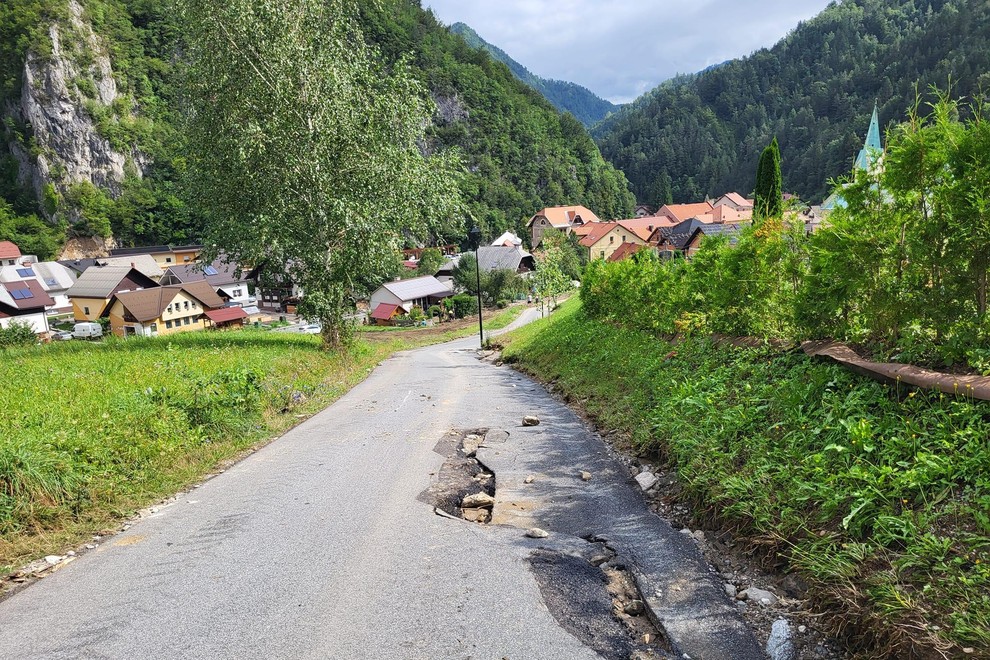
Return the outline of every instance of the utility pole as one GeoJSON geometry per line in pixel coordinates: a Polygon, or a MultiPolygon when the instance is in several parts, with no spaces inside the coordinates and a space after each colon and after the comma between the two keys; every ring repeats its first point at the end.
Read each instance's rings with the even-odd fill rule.
{"type": "Polygon", "coordinates": [[[480,263],[481,231],[476,224],[470,231],[470,235],[475,246],[477,289],[477,295],[479,315],[479,344],[480,348],[484,349],[483,312],[480,273],[481,268],[480,263]]]}

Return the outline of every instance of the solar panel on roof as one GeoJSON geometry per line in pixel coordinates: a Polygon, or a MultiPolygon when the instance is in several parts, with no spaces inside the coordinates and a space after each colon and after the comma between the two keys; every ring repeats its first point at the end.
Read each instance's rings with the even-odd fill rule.
{"type": "Polygon", "coordinates": [[[211,265],[207,265],[204,270],[205,275],[211,276],[215,276],[219,274],[216,268],[211,265]]]}
{"type": "Polygon", "coordinates": [[[44,283],[48,286],[52,286],[53,287],[58,285],[58,281],[54,278],[46,278],[44,283]]]}
{"type": "Polygon", "coordinates": [[[18,268],[17,271],[18,275],[22,277],[33,277],[35,272],[30,268],[18,268]]]}
{"type": "Polygon", "coordinates": [[[21,300],[33,298],[34,296],[30,289],[16,289],[10,292],[12,297],[17,300],[21,300]]]}

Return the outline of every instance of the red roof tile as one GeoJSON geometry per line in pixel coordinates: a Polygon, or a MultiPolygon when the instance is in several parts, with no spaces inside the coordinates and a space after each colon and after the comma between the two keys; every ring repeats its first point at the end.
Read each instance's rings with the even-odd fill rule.
{"type": "Polygon", "coordinates": [[[9,241],[0,241],[0,259],[15,259],[22,256],[21,252],[17,245],[9,241]]]}
{"type": "Polygon", "coordinates": [[[246,318],[249,316],[242,307],[228,307],[212,310],[208,310],[204,313],[209,319],[215,323],[222,323],[246,318]]]}
{"type": "Polygon", "coordinates": [[[635,244],[630,242],[623,242],[608,259],[609,262],[614,262],[621,261],[630,257],[637,253],[640,250],[647,247],[646,245],[635,244]]]}
{"type": "Polygon", "coordinates": [[[35,280],[26,280],[22,281],[6,282],[2,283],[3,287],[13,296],[15,291],[30,291],[27,297],[18,297],[14,298],[14,305],[20,310],[54,306],[55,302],[44,290],[40,283],[35,280]]]}
{"type": "Polygon", "coordinates": [[[587,247],[592,247],[606,235],[620,225],[615,222],[606,222],[604,223],[593,223],[591,231],[580,240],[580,245],[587,247]]]}
{"type": "Polygon", "coordinates": [[[402,308],[397,305],[382,303],[381,302],[372,313],[371,318],[377,320],[389,320],[396,315],[396,312],[402,308]]]}

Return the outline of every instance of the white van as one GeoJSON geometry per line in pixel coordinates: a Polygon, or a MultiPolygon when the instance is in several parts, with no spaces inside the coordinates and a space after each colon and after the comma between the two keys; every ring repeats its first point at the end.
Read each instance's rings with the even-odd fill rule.
{"type": "Polygon", "coordinates": [[[102,337],[103,333],[102,327],[99,323],[87,322],[75,323],[72,333],[73,337],[77,339],[85,339],[102,337]]]}

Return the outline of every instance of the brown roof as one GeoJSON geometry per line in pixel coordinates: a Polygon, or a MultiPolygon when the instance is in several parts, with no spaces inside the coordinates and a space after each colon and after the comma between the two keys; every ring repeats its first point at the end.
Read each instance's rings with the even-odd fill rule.
{"type": "Polygon", "coordinates": [[[17,245],[10,241],[0,241],[0,259],[5,259],[18,258],[22,256],[21,252],[17,245]]]}
{"type": "Polygon", "coordinates": [[[658,213],[658,215],[668,215],[679,221],[683,221],[701,214],[710,213],[713,208],[711,204],[707,202],[702,203],[667,205],[663,206],[658,213]]]}
{"type": "Polygon", "coordinates": [[[4,282],[1,285],[10,293],[13,298],[13,303],[16,308],[20,310],[54,306],[55,302],[43,288],[39,282],[35,280],[22,280],[24,281],[4,282]],[[25,291],[30,292],[24,297],[20,294],[14,298],[14,291],[25,291]]]}
{"type": "Polygon", "coordinates": [[[601,221],[596,214],[584,206],[566,206],[562,207],[551,207],[545,208],[534,215],[527,225],[532,225],[533,221],[538,217],[542,216],[547,218],[551,225],[557,228],[562,228],[573,224],[579,220],[584,223],[595,222],[601,221]]]}
{"type": "Polygon", "coordinates": [[[247,312],[242,307],[230,307],[212,310],[206,310],[205,315],[215,323],[223,323],[248,318],[247,312]]]}
{"type": "Polygon", "coordinates": [[[180,285],[175,285],[115,294],[115,297],[135,319],[142,323],[158,319],[179,293],[183,291],[196,299],[203,305],[204,309],[223,307],[224,303],[206,281],[201,281],[180,285]]]}
{"type": "Polygon", "coordinates": [[[621,261],[630,257],[642,249],[646,248],[648,246],[627,242],[622,243],[608,259],[608,261],[613,262],[621,261]]]}

